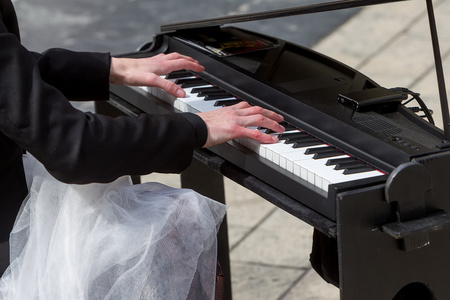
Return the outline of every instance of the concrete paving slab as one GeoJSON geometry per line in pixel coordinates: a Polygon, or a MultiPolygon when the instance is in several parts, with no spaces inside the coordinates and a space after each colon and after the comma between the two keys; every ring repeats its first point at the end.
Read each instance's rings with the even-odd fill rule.
{"type": "Polygon", "coordinates": [[[336,300],[340,299],[340,290],[334,286],[330,284],[324,283],[324,281],[313,269],[309,269],[297,284],[281,299],[286,300],[336,300]]]}
{"type": "MultiPolygon", "coordinates": [[[[232,287],[233,299],[282,299],[279,297],[291,289],[293,284],[303,277],[306,271],[305,269],[289,268],[281,268],[269,265],[254,264],[243,262],[231,262],[232,281],[232,287]]],[[[296,299],[302,299],[301,297],[296,299]]]]}
{"type": "Polygon", "coordinates": [[[231,259],[238,261],[244,261],[248,262],[278,266],[281,268],[286,267],[299,267],[310,268],[309,257],[311,249],[312,227],[283,211],[279,209],[277,209],[261,223],[257,230],[247,237],[239,246],[231,252],[231,259]]]}
{"type": "Polygon", "coordinates": [[[395,39],[419,16],[423,13],[424,1],[406,1],[399,3],[391,3],[383,5],[376,5],[364,8],[329,35],[314,45],[314,49],[354,68],[359,70],[363,64],[384,49],[391,41],[395,39]]]}

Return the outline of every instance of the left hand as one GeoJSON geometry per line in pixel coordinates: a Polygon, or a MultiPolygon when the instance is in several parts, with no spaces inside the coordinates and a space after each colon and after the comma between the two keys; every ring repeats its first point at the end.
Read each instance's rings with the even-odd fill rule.
{"type": "Polygon", "coordinates": [[[133,86],[147,86],[158,87],[163,89],[170,94],[177,97],[185,97],[185,91],[171,81],[161,78],[161,76],[177,70],[185,69],[200,72],[204,71],[204,67],[200,65],[197,61],[190,57],[182,55],[178,53],[172,53],[168,54],[159,54],[155,56],[143,58],[118,58],[112,57],[111,64],[109,82],[116,84],[125,84],[133,86]]]}

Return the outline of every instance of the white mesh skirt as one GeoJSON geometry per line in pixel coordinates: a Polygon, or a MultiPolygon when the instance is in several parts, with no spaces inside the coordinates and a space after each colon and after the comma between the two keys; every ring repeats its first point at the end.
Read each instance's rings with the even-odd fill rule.
{"type": "Polygon", "coordinates": [[[39,165],[39,175],[34,176],[29,195],[17,219],[10,239],[11,249],[11,265],[0,280],[0,300],[25,300],[29,299],[52,300],[79,300],[108,299],[112,300],[183,299],[214,299],[216,267],[216,235],[226,210],[225,205],[209,199],[191,190],[171,188],[158,183],[148,183],[133,185],[127,176],[108,184],[70,185],[59,182],[43,172],[39,165]]]}

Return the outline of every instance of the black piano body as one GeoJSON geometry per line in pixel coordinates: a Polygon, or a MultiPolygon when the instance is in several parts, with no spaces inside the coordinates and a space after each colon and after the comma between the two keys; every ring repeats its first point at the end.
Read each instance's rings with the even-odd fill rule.
{"type": "MultiPolygon", "coordinates": [[[[445,283],[450,276],[450,262],[445,259],[450,247],[449,227],[450,223],[449,184],[445,181],[450,165],[450,150],[444,132],[402,104],[409,91],[384,88],[363,74],[331,58],[304,47],[275,38],[237,28],[213,25],[207,27],[180,29],[159,34],[150,42],[137,51],[123,56],[138,58],[164,53],[177,52],[197,59],[207,69],[200,74],[191,74],[225,91],[234,97],[275,111],[284,116],[287,123],[379,171],[379,176],[331,184],[325,188],[320,188],[312,182],[295,174],[235,141],[197,151],[194,156],[214,171],[229,177],[306,222],[331,239],[337,240],[339,268],[339,284],[342,299],[392,299],[402,288],[408,296],[426,289],[424,299],[447,299],[450,295],[450,285],[445,283]]],[[[142,113],[173,113],[179,111],[171,104],[175,99],[161,100],[160,91],[133,87],[111,85],[111,98],[108,104],[97,103],[98,112],[113,115],[115,110],[131,115],[142,113]]],[[[202,192],[203,179],[201,184],[191,184],[202,192]]]]}
{"type": "MultiPolygon", "coordinates": [[[[245,170],[327,217],[335,221],[335,195],[345,190],[385,182],[388,174],[398,166],[415,158],[445,151],[439,147],[444,139],[443,132],[416,115],[398,101],[403,95],[388,91],[361,73],[332,59],[306,48],[273,38],[231,27],[215,27],[198,30],[168,33],[156,36],[154,42],[145,50],[129,55],[133,57],[144,57],[164,53],[178,52],[196,58],[206,69],[203,73],[195,75],[224,90],[239,99],[268,108],[282,114],[287,122],[311,134],[357,158],[374,166],[381,171],[379,177],[347,183],[342,183],[331,186],[328,192],[319,190],[307,181],[287,172],[272,162],[267,160],[237,144],[214,147],[209,150],[238,166],[245,166],[245,170]],[[239,54],[224,56],[213,54],[202,46],[192,45],[193,35],[211,39],[218,36],[229,36],[231,41],[238,34],[248,36],[255,41],[268,41],[268,47],[239,54]],[[341,103],[337,96],[354,95],[362,99],[365,92],[369,97],[373,93],[388,101],[370,105],[364,109],[354,107],[352,103],[341,103]],[[298,186],[306,187],[309,191],[299,191],[298,186]],[[281,176],[272,177],[274,171],[281,176]]],[[[145,112],[151,113],[154,108],[146,109],[147,97],[154,97],[141,88],[111,86],[112,96],[123,100],[145,112]]]]}

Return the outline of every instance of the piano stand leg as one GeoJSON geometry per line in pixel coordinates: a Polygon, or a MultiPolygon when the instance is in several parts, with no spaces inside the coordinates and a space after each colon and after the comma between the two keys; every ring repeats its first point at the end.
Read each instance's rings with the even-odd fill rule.
{"type": "Polygon", "coordinates": [[[337,243],[336,239],[327,236],[318,230],[314,228],[313,239],[313,243],[310,258],[311,265],[316,272],[327,282],[334,285],[334,286],[339,287],[339,277],[338,254],[337,243]]]}
{"type": "MultiPolygon", "coordinates": [[[[181,186],[184,188],[190,188],[205,196],[225,204],[225,197],[223,176],[209,168],[208,166],[195,159],[193,159],[191,166],[181,173],[181,186]]],[[[225,300],[232,300],[231,285],[231,278],[229,254],[228,234],[227,227],[227,220],[225,215],[225,217],[218,233],[218,260],[222,268],[225,280],[225,300]]]]}

